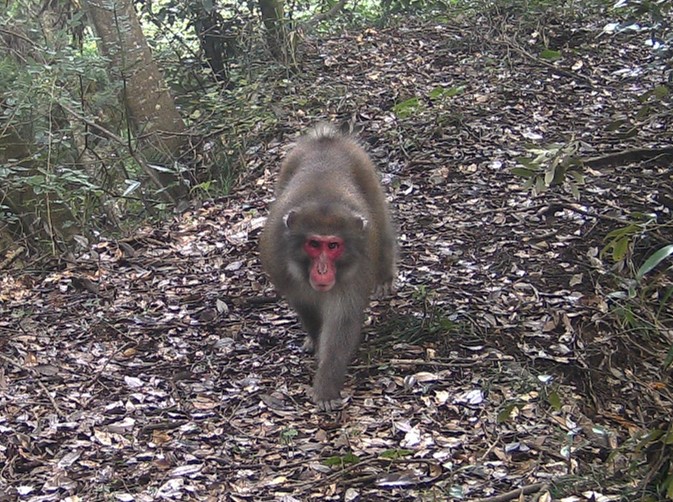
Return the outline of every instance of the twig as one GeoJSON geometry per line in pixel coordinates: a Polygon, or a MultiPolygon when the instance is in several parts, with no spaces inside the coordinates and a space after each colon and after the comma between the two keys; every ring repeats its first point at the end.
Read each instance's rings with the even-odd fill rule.
{"type": "Polygon", "coordinates": [[[589,78],[571,71],[560,68],[546,61],[539,59],[522,48],[514,44],[507,39],[505,43],[515,51],[525,56],[539,64],[546,67],[554,72],[567,77],[579,80],[593,87],[594,85],[593,81],[589,78]]]}
{"type": "MultiPolygon", "coordinates": [[[[125,343],[112,352],[107,359],[103,365],[85,385],[84,383],[84,388],[89,389],[93,387],[98,381],[100,376],[104,373],[107,367],[117,354],[121,353],[127,349],[132,347],[138,343],[129,341],[125,343]]],[[[119,333],[119,330],[111,324],[107,323],[109,327],[110,327],[119,333]]]]}
{"type": "Polygon", "coordinates": [[[525,486],[512,490],[496,496],[486,498],[478,499],[477,502],[504,502],[516,499],[523,495],[529,495],[537,492],[547,487],[547,483],[536,483],[529,485],[525,486]]]}
{"type": "Polygon", "coordinates": [[[588,211],[580,208],[575,204],[568,200],[561,198],[562,202],[559,205],[565,209],[583,215],[601,220],[604,220],[614,222],[623,225],[626,223],[624,219],[619,218],[600,214],[593,212],[588,211]]]}
{"type": "Polygon", "coordinates": [[[347,2],[347,0],[341,0],[326,12],[317,14],[303,24],[302,28],[306,34],[309,32],[319,23],[323,21],[331,18],[337,14],[344,6],[347,2]]]}
{"type": "Polygon", "coordinates": [[[280,301],[280,297],[278,295],[274,296],[259,296],[251,298],[246,298],[245,303],[252,305],[257,305],[261,304],[274,303],[280,301]]]}
{"type": "Polygon", "coordinates": [[[18,38],[32,46],[33,48],[37,48],[39,46],[35,42],[23,34],[15,31],[9,30],[4,28],[0,28],[0,34],[4,34],[9,36],[18,38]]]}
{"type": "Polygon", "coordinates": [[[32,368],[21,364],[15,361],[9,357],[2,354],[0,354],[0,358],[10,364],[20,369],[28,372],[32,374],[36,381],[38,385],[46,395],[50,401],[53,407],[59,416],[65,417],[65,415],[49,392],[45,385],[40,381],[38,372],[32,368]]]}
{"type": "Polygon", "coordinates": [[[9,252],[4,260],[0,264],[0,270],[9,267],[13,261],[26,251],[26,247],[21,246],[16,249],[9,252]]]}
{"type": "Polygon", "coordinates": [[[644,161],[656,159],[658,157],[673,157],[673,147],[664,147],[662,148],[647,148],[626,150],[614,152],[591,158],[582,159],[583,164],[592,167],[597,168],[639,161],[644,161]]]}
{"type": "MultiPolygon", "coordinates": [[[[69,106],[63,103],[59,103],[59,106],[75,117],[91,127],[100,131],[109,136],[113,140],[126,148],[131,156],[142,168],[155,185],[160,188],[165,188],[154,169],[150,167],[148,163],[130,147],[129,142],[120,136],[107,129],[93,121],[85,117],[69,106]]],[[[177,203],[175,199],[166,189],[161,191],[163,197],[173,204],[177,203]]]]}

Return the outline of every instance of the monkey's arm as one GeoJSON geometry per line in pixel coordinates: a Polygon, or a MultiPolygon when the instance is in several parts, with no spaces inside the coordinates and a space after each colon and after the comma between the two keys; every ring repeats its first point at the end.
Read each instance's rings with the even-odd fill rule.
{"type": "Polygon", "coordinates": [[[326,318],[320,336],[318,350],[318,369],[314,379],[313,390],[313,398],[319,408],[325,411],[332,411],[342,407],[340,392],[345,379],[347,368],[360,342],[362,320],[360,314],[364,309],[364,305],[353,305],[351,315],[335,318],[326,318]]]}

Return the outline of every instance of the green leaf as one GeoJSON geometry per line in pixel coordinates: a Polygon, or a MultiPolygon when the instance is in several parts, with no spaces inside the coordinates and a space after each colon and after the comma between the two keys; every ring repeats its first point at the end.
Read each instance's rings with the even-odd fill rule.
{"type": "Polygon", "coordinates": [[[578,188],[576,184],[574,183],[568,183],[569,188],[574,199],[578,201],[580,200],[581,196],[578,188]]]}
{"type": "Polygon", "coordinates": [[[605,236],[604,241],[625,237],[633,235],[640,230],[639,226],[632,224],[614,230],[610,232],[605,236]]]}
{"type": "Polygon", "coordinates": [[[414,97],[396,104],[393,108],[393,112],[400,118],[407,118],[413,115],[421,109],[422,105],[418,97],[414,97]]]}
{"type": "Polygon", "coordinates": [[[561,400],[557,392],[553,391],[555,392],[552,392],[548,395],[547,400],[554,410],[558,411],[561,409],[562,405],[561,400]]]}
{"type": "Polygon", "coordinates": [[[639,280],[643,278],[643,276],[650,272],[652,270],[668,257],[673,254],[673,244],[663,247],[650,256],[645,262],[639,269],[636,276],[639,280]]]}
{"type": "Polygon", "coordinates": [[[653,89],[653,92],[654,96],[661,100],[667,97],[670,93],[669,88],[665,85],[659,85],[653,89]]]}
{"type": "Polygon", "coordinates": [[[578,171],[573,170],[568,173],[573,179],[574,179],[577,184],[582,185],[585,183],[585,179],[584,174],[578,171]]]}
{"type": "Polygon", "coordinates": [[[623,125],[627,124],[627,121],[623,119],[619,119],[609,123],[606,127],[606,131],[612,132],[616,131],[622,127],[623,125]]]}
{"type": "Polygon", "coordinates": [[[461,500],[465,498],[465,493],[463,487],[459,485],[451,485],[448,491],[449,497],[449,499],[454,500],[461,500]]]}
{"type": "Polygon", "coordinates": [[[35,175],[24,178],[24,182],[30,186],[35,187],[39,187],[45,184],[46,180],[45,176],[39,175],[35,175]]]}
{"type": "Polygon", "coordinates": [[[546,49],[540,53],[540,58],[548,60],[553,61],[561,59],[561,53],[562,52],[549,49],[546,49]]]}
{"type": "Polygon", "coordinates": [[[612,256],[614,261],[617,262],[623,260],[627,253],[629,241],[628,238],[624,237],[616,240],[613,244],[612,251],[612,256]]]}
{"type": "Polygon", "coordinates": [[[438,87],[432,90],[428,95],[430,99],[436,100],[436,99],[453,97],[464,92],[465,86],[455,86],[448,88],[438,87]]]}
{"type": "Polygon", "coordinates": [[[520,167],[522,168],[512,168],[511,170],[512,174],[526,178],[529,178],[535,175],[536,173],[535,171],[524,167],[520,167]]]}
{"type": "Polygon", "coordinates": [[[281,429],[280,436],[282,441],[287,443],[299,435],[299,433],[297,429],[291,428],[287,428],[282,430],[281,429]]]}
{"type": "Polygon", "coordinates": [[[510,417],[512,412],[516,407],[517,409],[517,404],[515,403],[511,403],[507,405],[498,413],[498,414],[496,419],[497,423],[502,423],[506,422],[510,417]]]}
{"type": "Polygon", "coordinates": [[[667,356],[664,362],[664,369],[669,369],[672,365],[673,367],[673,345],[672,345],[669,350],[667,354],[667,356]]]}
{"type": "Polygon", "coordinates": [[[141,182],[136,180],[134,180],[126,179],[125,182],[128,186],[122,195],[122,197],[125,197],[129,195],[139,188],[141,186],[141,182]]]}
{"type": "Polygon", "coordinates": [[[669,432],[665,435],[663,439],[663,443],[667,445],[673,445],[673,430],[669,430],[669,432]]]}
{"type": "Polygon", "coordinates": [[[333,456],[326,458],[323,462],[324,465],[331,466],[342,466],[348,464],[356,464],[360,462],[360,458],[351,453],[347,453],[346,455],[342,456],[333,456]]]}
{"type": "Polygon", "coordinates": [[[526,168],[527,168],[533,171],[537,171],[539,167],[539,164],[534,161],[534,159],[526,157],[517,157],[515,160],[520,164],[526,168]]]}
{"type": "Polygon", "coordinates": [[[172,173],[173,171],[174,170],[169,167],[158,164],[148,163],[147,166],[157,171],[169,173],[172,173]]]}

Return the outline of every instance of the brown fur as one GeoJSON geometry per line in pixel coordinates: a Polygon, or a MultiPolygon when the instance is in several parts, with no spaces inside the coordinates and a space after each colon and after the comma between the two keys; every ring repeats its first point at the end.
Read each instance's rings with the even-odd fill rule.
{"type": "Polygon", "coordinates": [[[367,154],[356,142],[335,132],[330,126],[323,125],[316,128],[299,142],[281,166],[276,189],[276,200],[272,206],[260,242],[262,264],[277,289],[298,313],[309,336],[306,346],[315,350],[319,366],[313,382],[313,398],[320,408],[328,411],[338,406],[347,366],[359,345],[364,312],[372,292],[390,291],[394,282],[396,250],[395,237],[386,201],[375,169],[367,154]],[[306,238],[311,234],[340,236],[345,242],[345,251],[336,261],[337,277],[335,286],[328,292],[316,292],[309,284],[310,259],[301,248],[306,238]]]}

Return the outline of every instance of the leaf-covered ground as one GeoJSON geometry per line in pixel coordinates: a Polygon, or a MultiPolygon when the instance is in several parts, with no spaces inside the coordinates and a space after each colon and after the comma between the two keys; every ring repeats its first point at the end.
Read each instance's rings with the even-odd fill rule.
{"type": "MultiPolygon", "coordinates": [[[[601,32],[606,20],[569,23],[548,17],[534,29],[517,28],[517,18],[483,16],[402,27],[356,31],[308,45],[302,69],[275,97],[284,111],[276,139],[252,147],[245,178],[231,197],[204,205],[161,227],[146,229],[125,240],[104,240],[83,254],[46,274],[28,271],[5,273],[0,280],[0,500],[153,500],[157,499],[298,500],[635,500],[647,469],[630,471],[633,437],[670,421],[672,376],[661,369],[673,336],[670,303],[661,305],[659,329],[636,330],[639,313],[627,309],[610,257],[599,255],[609,231],[626,226],[639,213],[655,214],[669,231],[631,244],[628,255],[638,264],[662,244],[672,242],[673,170],[666,154],[646,161],[599,162],[587,166],[579,202],[559,186],[534,197],[511,171],[527,146],[578,140],[582,157],[670,145],[672,126],[669,108],[636,123],[640,97],[662,77],[641,37],[611,36],[601,32]],[[300,350],[303,334],[292,311],[275,296],[258,263],[257,240],[272,193],[275,170],[299,130],[320,119],[352,119],[364,128],[360,135],[380,168],[399,227],[401,250],[399,289],[395,297],[372,303],[364,341],[346,384],[347,407],[337,414],[318,413],[306,397],[315,363],[300,350]],[[539,58],[545,44],[563,55],[556,61],[539,58]]],[[[649,276],[651,295],[671,287],[671,278],[656,271],[649,276]]]]}

